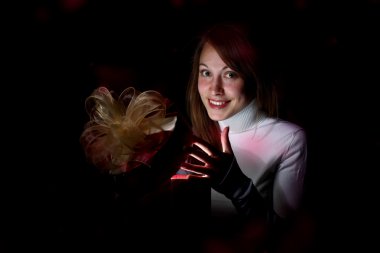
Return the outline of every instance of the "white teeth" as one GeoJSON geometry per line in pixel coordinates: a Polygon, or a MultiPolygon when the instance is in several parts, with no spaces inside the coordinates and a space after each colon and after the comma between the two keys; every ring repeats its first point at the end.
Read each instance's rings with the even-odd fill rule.
{"type": "Polygon", "coordinates": [[[215,105],[220,106],[226,103],[224,102],[220,102],[209,100],[211,104],[215,105]]]}

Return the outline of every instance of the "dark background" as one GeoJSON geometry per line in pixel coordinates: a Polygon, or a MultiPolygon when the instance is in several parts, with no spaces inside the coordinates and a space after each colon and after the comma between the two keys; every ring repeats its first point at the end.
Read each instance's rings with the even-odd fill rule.
{"type": "Polygon", "coordinates": [[[264,1],[184,0],[150,1],[58,0],[21,2],[5,11],[3,68],[6,77],[3,86],[5,148],[6,152],[2,174],[4,199],[1,229],[0,252],[11,252],[23,247],[57,251],[61,249],[71,250],[75,247],[90,248],[107,247],[114,237],[119,241],[115,225],[124,215],[112,200],[112,184],[97,173],[85,160],[78,138],[87,119],[84,109],[84,99],[98,86],[105,83],[117,91],[133,85],[143,90],[150,88],[158,90],[182,106],[186,83],[190,69],[191,56],[199,32],[212,23],[230,21],[242,23],[251,29],[266,58],[267,72],[278,82],[282,92],[282,116],[303,126],[308,132],[310,165],[306,181],[306,200],[313,221],[317,226],[312,252],[324,252],[328,250],[357,249],[364,250],[374,245],[375,239],[370,231],[377,228],[375,172],[380,168],[375,161],[379,155],[379,110],[377,94],[379,83],[379,1],[314,1],[310,0],[264,1]]]}

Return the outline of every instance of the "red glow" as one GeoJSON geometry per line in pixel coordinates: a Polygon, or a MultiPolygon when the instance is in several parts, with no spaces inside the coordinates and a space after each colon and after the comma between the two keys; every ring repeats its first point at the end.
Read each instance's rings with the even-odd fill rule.
{"type": "Polygon", "coordinates": [[[171,180],[188,180],[190,176],[191,175],[176,174],[175,176],[174,174],[171,178],[171,180]]]}

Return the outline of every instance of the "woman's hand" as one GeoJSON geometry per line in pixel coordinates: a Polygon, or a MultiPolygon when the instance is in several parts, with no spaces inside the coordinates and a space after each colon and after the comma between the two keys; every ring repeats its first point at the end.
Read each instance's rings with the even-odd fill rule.
{"type": "Polygon", "coordinates": [[[194,136],[189,146],[185,147],[185,153],[186,161],[182,163],[180,167],[184,170],[201,176],[210,178],[212,184],[218,184],[224,177],[230,166],[233,162],[234,158],[228,137],[229,128],[227,127],[223,129],[221,134],[222,152],[199,138],[194,136]]]}
{"type": "Polygon", "coordinates": [[[223,194],[232,201],[238,212],[246,216],[260,216],[265,218],[267,210],[265,202],[253,184],[251,179],[244,174],[237,163],[228,138],[228,133],[229,129],[227,126],[221,133],[222,152],[197,137],[191,142],[191,146],[186,148],[185,152],[186,162],[181,163],[181,169],[187,171],[210,178],[211,186],[217,191],[223,194]]]}
{"type": "Polygon", "coordinates": [[[242,190],[246,188],[251,182],[251,181],[241,170],[237,163],[230,144],[228,137],[229,128],[227,127],[223,129],[221,134],[222,152],[199,138],[195,138],[191,143],[191,146],[185,149],[185,156],[187,160],[181,164],[180,169],[210,178],[211,186],[217,191],[232,199],[239,198],[242,193],[242,190]]]}

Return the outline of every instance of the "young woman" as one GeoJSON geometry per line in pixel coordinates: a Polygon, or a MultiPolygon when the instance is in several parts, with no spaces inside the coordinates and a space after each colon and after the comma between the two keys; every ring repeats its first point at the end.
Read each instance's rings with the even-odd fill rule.
{"type": "Polygon", "coordinates": [[[211,194],[211,214],[215,217],[241,217],[262,218],[272,223],[292,217],[300,208],[302,199],[307,158],[307,145],[305,130],[296,124],[278,118],[276,93],[273,85],[260,81],[257,63],[257,52],[246,34],[239,27],[231,25],[219,25],[210,29],[202,36],[193,56],[193,64],[187,92],[187,109],[196,138],[186,150],[187,160],[182,163],[180,173],[192,173],[209,178],[212,187],[211,194]]]}

